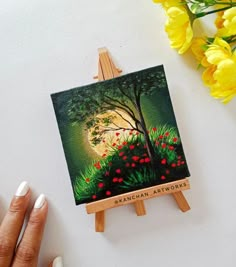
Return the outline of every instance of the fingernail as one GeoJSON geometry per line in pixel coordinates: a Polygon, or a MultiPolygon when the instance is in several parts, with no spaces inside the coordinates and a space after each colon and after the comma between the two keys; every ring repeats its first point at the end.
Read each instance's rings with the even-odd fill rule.
{"type": "Polygon", "coordinates": [[[27,193],[29,189],[29,187],[28,182],[24,181],[19,185],[19,188],[18,186],[17,190],[15,194],[15,196],[25,196],[27,193]]]}
{"type": "Polygon", "coordinates": [[[62,257],[61,256],[57,256],[59,257],[56,257],[53,261],[52,267],[63,267],[62,257]]]}
{"type": "Polygon", "coordinates": [[[44,194],[40,194],[36,201],[35,200],[34,208],[36,209],[40,209],[43,205],[45,201],[45,195],[44,194]]]}

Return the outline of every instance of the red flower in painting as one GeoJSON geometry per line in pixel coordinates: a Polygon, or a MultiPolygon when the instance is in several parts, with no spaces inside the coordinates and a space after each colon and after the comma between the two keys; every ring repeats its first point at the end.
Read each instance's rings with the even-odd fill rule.
{"type": "Polygon", "coordinates": [[[94,167],[98,169],[102,169],[101,168],[100,162],[98,162],[94,164],[94,167]]]}
{"type": "Polygon", "coordinates": [[[133,163],[132,162],[131,167],[135,167],[136,165],[137,164],[133,163]]]}
{"type": "Polygon", "coordinates": [[[125,140],[123,143],[124,146],[128,144],[127,143],[125,140]]]}
{"type": "Polygon", "coordinates": [[[161,160],[161,164],[165,165],[167,161],[166,160],[165,158],[161,160]]]}
{"type": "Polygon", "coordinates": [[[116,173],[120,174],[121,173],[121,169],[116,169],[116,173]]]}
{"type": "Polygon", "coordinates": [[[104,138],[102,141],[104,144],[106,142],[104,138]]]}
{"type": "Polygon", "coordinates": [[[120,150],[124,147],[120,145],[119,145],[118,148],[118,150],[120,150]]]}
{"type": "Polygon", "coordinates": [[[109,162],[108,165],[111,166],[112,166],[112,162],[109,162]]]}
{"type": "Polygon", "coordinates": [[[111,192],[110,191],[106,191],[106,195],[109,196],[111,195],[111,192]]]}
{"type": "Polygon", "coordinates": [[[119,178],[118,181],[119,183],[123,182],[123,178],[119,178]]]}
{"type": "Polygon", "coordinates": [[[119,136],[121,134],[118,132],[117,131],[116,136],[119,136]]]}
{"type": "Polygon", "coordinates": [[[145,160],[144,159],[140,159],[140,161],[139,161],[141,164],[145,162],[145,160]]]}
{"type": "Polygon", "coordinates": [[[163,139],[163,135],[161,135],[157,138],[162,139],[163,139]]]}
{"type": "Polygon", "coordinates": [[[176,163],[172,163],[171,165],[172,167],[176,167],[176,163]]]}
{"type": "Polygon", "coordinates": [[[124,155],[124,152],[120,152],[119,155],[120,157],[124,155]]]}
{"type": "Polygon", "coordinates": [[[99,183],[98,186],[99,188],[103,188],[104,187],[104,183],[99,183]]]}
{"type": "Polygon", "coordinates": [[[116,139],[117,143],[120,139],[118,138],[116,139]]]}
{"type": "Polygon", "coordinates": [[[98,196],[94,195],[93,194],[92,199],[96,199],[97,197],[98,196]]]}
{"type": "Polygon", "coordinates": [[[166,148],[167,145],[164,143],[160,146],[163,148],[166,148]]]}
{"type": "Polygon", "coordinates": [[[102,157],[106,157],[106,154],[103,154],[102,157]]]}
{"type": "Polygon", "coordinates": [[[176,138],[175,136],[173,139],[173,142],[177,142],[178,140],[177,136],[176,138]]]}
{"type": "Polygon", "coordinates": [[[166,131],[165,136],[169,136],[169,132],[167,132],[166,131]]]}
{"type": "Polygon", "coordinates": [[[139,160],[139,156],[134,156],[132,157],[133,161],[138,161],[139,160]]]}
{"type": "Polygon", "coordinates": [[[132,150],[136,147],[133,145],[131,145],[129,146],[130,150],[132,150]]]}
{"type": "Polygon", "coordinates": [[[116,146],[116,143],[113,143],[112,145],[113,147],[116,146]]]}
{"type": "Polygon", "coordinates": [[[182,166],[184,163],[185,165],[185,161],[181,161],[182,166]]]}
{"type": "Polygon", "coordinates": [[[105,174],[105,176],[109,176],[110,175],[109,171],[106,171],[105,174]]]}
{"type": "Polygon", "coordinates": [[[126,167],[130,167],[130,163],[126,163],[125,165],[126,167]]]}
{"type": "Polygon", "coordinates": [[[167,168],[166,173],[167,174],[171,173],[170,172],[167,168]]]}
{"type": "Polygon", "coordinates": [[[154,127],[151,129],[155,132],[158,130],[156,129],[158,128],[154,127]]]}
{"type": "Polygon", "coordinates": [[[163,180],[167,179],[166,178],[163,174],[160,178],[163,180]]]}
{"type": "Polygon", "coordinates": [[[174,150],[174,146],[169,146],[169,150],[174,150]]]}
{"type": "Polygon", "coordinates": [[[148,157],[143,160],[147,163],[148,163],[152,160],[148,157]]]}
{"type": "Polygon", "coordinates": [[[137,137],[140,133],[138,132],[136,132],[137,137]]]}
{"type": "Polygon", "coordinates": [[[147,147],[147,145],[144,145],[144,149],[148,148],[147,147]]]}
{"type": "Polygon", "coordinates": [[[176,157],[179,159],[181,159],[181,156],[176,157]]]}
{"type": "Polygon", "coordinates": [[[159,144],[159,142],[156,141],[155,144],[157,147],[159,144]]]}
{"type": "Polygon", "coordinates": [[[116,177],[114,177],[113,180],[113,182],[118,182],[118,178],[116,177]]]}
{"type": "Polygon", "coordinates": [[[143,156],[146,157],[147,157],[147,153],[144,153],[143,156]]]}
{"type": "Polygon", "coordinates": [[[147,133],[150,134],[150,131],[148,129],[147,133]]]}
{"type": "Polygon", "coordinates": [[[85,180],[88,184],[90,182],[90,178],[86,178],[85,180]]]}
{"type": "Polygon", "coordinates": [[[127,160],[127,156],[123,156],[122,160],[123,158],[123,160],[127,160]]]}
{"type": "Polygon", "coordinates": [[[129,134],[130,135],[132,135],[134,133],[130,131],[129,134]]]}

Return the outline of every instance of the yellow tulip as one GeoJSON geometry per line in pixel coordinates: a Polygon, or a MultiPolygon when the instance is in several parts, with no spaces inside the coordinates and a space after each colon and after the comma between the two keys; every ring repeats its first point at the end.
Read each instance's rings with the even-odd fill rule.
{"type": "Polygon", "coordinates": [[[211,95],[216,98],[219,98],[223,100],[223,103],[228,103],[235,95],[236,97],[236,53],[234,58],[232,58],[223,60],[218,64],[213,76],[216,82],[212,85],[211,90],[211,95]]]}
{"type": "Polygon", "coordinates": [[[216,70],[216,66],[214,65],[209,65],[211,66],[207,67],[205,71],[203,72],[202,77],[203,80],[205,85],[209,87],[213,85],[216,82],[214,78],[214,73],[216,70]]]}
{"type": "Polygon", "coordinates": [[[235,35],[236,33],[236,7],[233,7],[225,11],[223,16],[224,22],[223,24],[226,29],[228,33],[228,35],[235,35]]]}
{"type": "Polygon", "coordinates": [[[153,0],[154,3],[157,3],[162,4],[162,5],[165,9],[173,6],[177,6],[182,5],[182,4],[181,0],[153,0]]]}
{"type": "Polygon", "coordinates": [[[185,8],[181,6],[177,7],[171,7],[166,10],[167,16],[168,14],[168,19],[165,26],[165,29],[167,33],[170,40],[171,47],[174,48],[178,49],[178,54],[182,54],[187,51],[191,44],[192,39],[193,37],[193,33],[189,16],[185,8]]]}
{"type": "Polygon", "coordinates": [[[210,64],[203,73],[202,78],[205,84],[210,88],[210,92],[213,97],[221,99],[223,103],[229,102],[236,94],[236,52],[232,53],[230,46],[227,42],[220,38],[216,37],[214,41],[205,52],[205,55],[208,62],[210,64]]]}
{"type": "Polygon", "coordinates": [[[221,12],[217,12],[217,17],[215,21],[215,24],[218,29],[220,29],[224,27],[223,22],[224,24],[223,14],[224,16],[224,11],[219,11],[221,12]]]}
{"type": "Polygon", "coordinates": [[[232,55],[231,48],[229,44],[225,41],[222,39],[218,37],[216,37],[214,41],[205,52],[206,57],[208,62],[211,64],[217,65],[221,60],[228,58],[232,55]]]}
{"type": "Polygon", "coordinates": [[[210,64],[207,60],[205,53],[205,52],[207,48],[207,44],[205,39],[203,38],[194,38],[192,42],[191,49],[196,59],[199,63],[200,65],[204,67],[208,67],[210,64]]]}
{"type": "Polygon", "coordinates": [[[236,7],[231,7],[233,8],[230,8],[225,11],[221,11],[217,13],[217,17],[215,21],[215,24],[218,29],[217,35],[220,36],[226,36],[235,35],[236,33],[236,7]]]}

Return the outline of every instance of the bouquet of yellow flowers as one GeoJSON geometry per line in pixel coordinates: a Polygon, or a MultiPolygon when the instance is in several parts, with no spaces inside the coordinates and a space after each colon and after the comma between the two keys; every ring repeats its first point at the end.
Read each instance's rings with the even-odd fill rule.
{"type": "Polygon", "coordinates": [[[221,99],[223,103],[228,103],[236,94],[236,0],[183,0],[152,0],[156,3],[162,4],[168,18],[165,26],[165,30],[167,33],[170,40],[171,47],[177,49],[179,54],[183,54],[190,49],[201,67],[205,68],[203,72],[202,77],[205,85],[210,88],[211,95],[216,98],[221,99]],[[218,14],[217,15],[215,20],[216,32],[214,36],[194,36],[194,21],[200,18],[214,13],[218,14]]]}

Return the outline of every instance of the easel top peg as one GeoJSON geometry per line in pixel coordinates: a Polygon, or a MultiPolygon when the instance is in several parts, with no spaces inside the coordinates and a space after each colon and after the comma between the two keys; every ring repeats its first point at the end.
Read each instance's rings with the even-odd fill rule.
{"type": "Polygon", "coordinates": [[[102,81],[114,78],[119,76],[122,71],[118,68],[116,67],[111,58],[107,49],[108,48],[103,47],[98,49],[99,56],[98,69],[98,75],[96,76],[94,76],[94,78],[100,80],[98,81],[102,81]]]}

